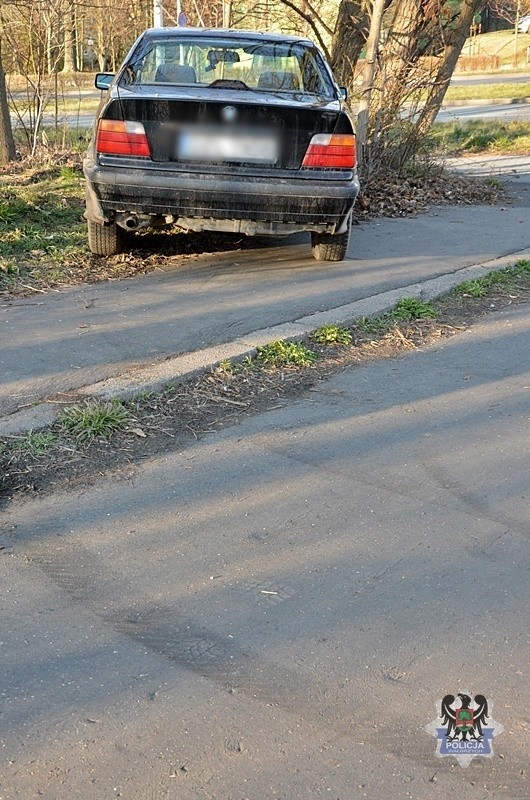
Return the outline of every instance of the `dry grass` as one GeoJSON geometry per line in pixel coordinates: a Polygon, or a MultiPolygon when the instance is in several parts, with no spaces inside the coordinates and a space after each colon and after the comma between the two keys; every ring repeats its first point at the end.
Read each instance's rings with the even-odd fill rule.
{"type": "MultiPolygon", "coordinates": [[[[498,56],[501,66],[513,66],[515,54],[515,46],[516,38],[513,29],[486,33],[473,37],[468,38],[462,51],[461,57],[491,57],[498,56]]],[[[530,34],[517,34],[517,66],[523,67],[527,66],[526,55],[526,49],[530,44],[530,34]]]]}

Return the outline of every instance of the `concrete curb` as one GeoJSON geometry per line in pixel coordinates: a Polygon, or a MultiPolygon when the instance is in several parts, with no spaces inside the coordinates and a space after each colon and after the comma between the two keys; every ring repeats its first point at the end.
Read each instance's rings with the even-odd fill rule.
{"type": "MultiPolygon", "coordinates": [[[[464,281],[483,276],[495,270],[509,267],[519,260],[530,260],[530,251],[523,250],[481,264],[469,266],[422,282],[415,283],[321,312],[314,313],[294,321],[256,331],[231,342],[176,356],[148,367],[129,371],[123,375],[79,388],[74,392],[79,396],[107,399],[114,397],[126,400],[142,392],[159,391],[168,382],[182,381],[211,368],[224,359],[238,359],[255,354],[257,347],[280,339],[301,339],[322,325],[331,323],[342,324],[364,317],[380,315],[388,311],[403,297],[413,297],[426,301],[448,293],[456,286],[464,281]]],[[[52,423],[65,405],[47,401],[0,419],[0,436],[19,435],[30,430],[36,430],[52,423]]]]}

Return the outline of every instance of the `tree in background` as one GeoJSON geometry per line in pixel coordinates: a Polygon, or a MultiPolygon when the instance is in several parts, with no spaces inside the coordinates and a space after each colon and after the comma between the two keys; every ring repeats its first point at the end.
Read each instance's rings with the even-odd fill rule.
{"type": "Polygon", "coordinates": [[[368,142],[377,160],[386,160],[389,166],[400,170],[418,150],[419,144],[434,122],[442,103],[477,9],[482,5],[482,0],[398,0],[390,8],[392,15],[380,56],[380,67],[374,79],[373,101],[370,110],[370,132],[368,142]]]}
{"type": "Polygon", "coordinates": [[[530,14],[530,0],[488,0],[487,5],[493,14],[497,17],[506,21],[515,27],[520,18],[530,14]]]}
{"type": "MultiPolygon", "coordinates": [[[[346,88],[352,101],[359,103],[358,140],[361,168],[365,173],[384,168],[401,169],[417,151],[421,140],[431,127],[439,111],[475,14],[483,5],[483,0],[339,0],[329,48],[330,61],[340,85],[346,88]]],[[[305,19],[303,0],[281,0],[305,19]]],[[[327,32],[319,15],[313,15],[313,23],[325,37],[327,32]]]]}
{"type": "Polygon", "coordinates": [[[78,68],[77,59],[76,35],[77,33],[75,0],[66,0],[64,12],[62,28],[63,40],[63,72],[67,73],[76,72],[78,68]]]}
{"type": "MultiPolygon", "coordinates": [[[[330,62],[336,77],[341,85],[347,88],[349,94],[353,95],[357,66],[360,56],[369,36],[372,19],[373,5],[365,0],[341,0],[338,11],[332,39],[331,55],[330,62]]],[[[376,41],[376,50],[379,51],[380,35],[376,41]]]]}
{"type": "Polygon", "coordinates": [[[15,148],[12,131],[7,95],[5,75],[2,63],[2,41],[0,37],[0,164],[5,164],[14,159],[15,155],[15,148]]]}

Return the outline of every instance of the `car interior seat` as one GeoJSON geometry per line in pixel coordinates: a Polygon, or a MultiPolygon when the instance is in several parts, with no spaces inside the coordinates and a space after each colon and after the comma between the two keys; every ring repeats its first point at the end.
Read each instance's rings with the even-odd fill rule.
{"type": "Polygon", "coordinates": [[[299,83],[296,75],[292,72],[278,71],[266,71],[261,74],[258,80],[258,88],[268,90],[291,91],[299,89],[299,83]]]}
{"type": "Polygon", "coordinates": [[[158,82],[184,84],[193,84],[197,82],[196,73],[195,69],[191,66],[187,65],[179,65],[165,64],[159,66],[156,72],[155,81],[158,82]]]}

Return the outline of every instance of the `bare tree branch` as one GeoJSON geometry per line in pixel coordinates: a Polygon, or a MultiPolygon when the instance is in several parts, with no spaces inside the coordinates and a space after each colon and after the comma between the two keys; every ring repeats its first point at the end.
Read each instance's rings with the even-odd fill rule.
{"type": "MultiPolygon", "coordinates": [[[[313,31],[322,51],[324,54],[327,60],[330,60],[330,55],[329,50],[315,21],[310,15],[304,12],[294,3],[289,0],[280,0],[281,3],[291,9],[309,25],[313,31]]],[[[320,18],[318,22],[321,22],[320,18]]]]}

